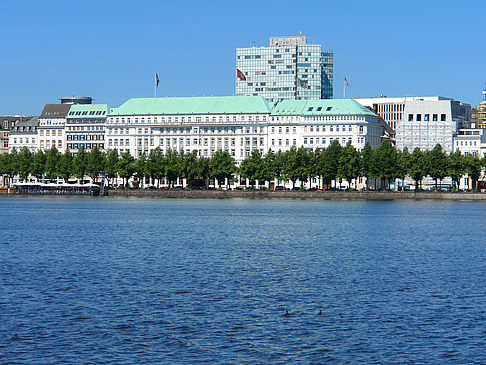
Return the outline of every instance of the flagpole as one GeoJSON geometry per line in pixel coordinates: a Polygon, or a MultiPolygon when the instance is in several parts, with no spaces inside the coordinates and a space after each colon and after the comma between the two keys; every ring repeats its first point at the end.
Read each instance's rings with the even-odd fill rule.
{"type": "Polygon", "coordinates": [[[346,81],[345,81],[346,79],[344,74],[343,87],[343,99],[347,98],[346,97],[346,81]]]}
{"type": "Polygon", "coordinates": [[[156,98],[157,87],[156,83],[157,85],[157,77],[156,68],[154,68],[154,98],[156,98]]]}

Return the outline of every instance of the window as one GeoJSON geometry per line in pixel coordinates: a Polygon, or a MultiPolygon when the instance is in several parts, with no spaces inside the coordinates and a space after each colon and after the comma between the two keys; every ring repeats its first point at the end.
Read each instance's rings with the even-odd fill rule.
{"type": "Polygon", "coordinates": [[[446,121],[446,114],[441,114],[441,121],[446,121]]]}
{"type": "Polygon", "coordinates": [[[421,114],[417,114],[416,117],[416,121],[421,121],[422,114],[421,116],[421,114]]]}
{"type": "Polygon", "coordinates": [[[433,114],[433,121],[438,121],[438,114],[433,114]]]}
{"type": "Polygon", "coordinates": [[[408,121],[413,121],[413,114],[408,114],[408,121]]]}
{"type": "Polygon", "coordinates": [[[424,114],[424,121],[429,121],[430,117],[429,119],[430,115],[428,114],[424,114]]]}

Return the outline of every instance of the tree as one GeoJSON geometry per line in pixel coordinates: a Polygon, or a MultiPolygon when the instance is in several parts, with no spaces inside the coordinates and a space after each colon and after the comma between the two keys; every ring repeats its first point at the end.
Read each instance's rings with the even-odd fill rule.
{"type": "Polygon", "coordinates": [[[56,147],[53,147],[47,152],[46,157],[46,162],[45,166],[46,172],[46,177],[49,179],[56,179],[59,175],[58,169],[58,165],[60,158],[59,153],[56,147]]]}
{"type": "Polygon", "coordinates": [[[417,147],[414,150],[411,156],[410,163],[409,174],[411,178],[415,181],[415,187],[417,191],[419,189],[419,185],[424,176],[426,176],[426,168],[425,164],[426,164],[424,153],[417,147]]]}
{"type": "Polygon", "coordinates": [[[296,166],[296,174],[303,187],[304,187],[309,178],[313,173],[313,167],[311,163],[312,161],[311,157],[310,152],[305,149],[304,147],[300,147],[297,151],[296,158],[297,165],[296,166]]]}
{"type": "Polygon", "coordinates": [[[322,151],[317,162],[317,169],[318,173],[323,179],[325,183],[330,187],[332,180],[337,180],[338,171],[339,167],[339,160],[342,152],[342,148],[338,141],[335,140],[331,142],[329,146],[322,151]]]}
{"type": "Polygon", "coordinates": [[[26,181],[31,171],[31,166],[33,161],[33,157],[32,154],[28,148],[24,147],[23,147],[20,152],[18,158],[19,156],[19,173],[21,180],[26,181]]]}
{"type": "Polygon", "coordinates": [[[65,153],[61,155],[59,162],[58,167],[59,176],[64,179],[65,182],[67,183],[72,175],[73,165],[73,159],[72,154],[67,149],[65,153]]]}
{"type": "Polygon", "coordinates": [[[85,150],[83,145],[81,145],[73,161],[73,172],[76,177],[82,181],[84,180],[84,176],[86,175],[87,165],[87,154],[85,150]]]}
{"type": "Polygon", "coordinates": [[[157,179],[158,188],[160,185],[160,181],[164,175],[164,169],[162,165],[163,163],[163,154],[160,148],[158,147],[150,151],[148,158],[146,163],[147,173],[153,180],[157,179]]]}
{"type": "Polygon", "coordinates": [[[199,151],[195,150],[190,153],[184,154],[182,157],[182,177],[186,179],[187,184],[192,187],[194,183],[195,178],[199,175],[198,152],[199,151]]]}
{"type": "Polygon", "coordinates": [[[398,156],[398,172],[397,177],[402,180],[402,187],[404,184],[404,180],[407,175],[411,165],[411,155],[407,147],[406,147],[402,150],[404,151],[399,151],[398,156]]]}
{"type": "Polygon", "coordinates": [[[125,151],[121,156],[117,163],[117,170],[119,174],[124,180],[124,186],[127,187],[128,185],[128,180],[133,176],[134,172],[134,158],[130,153],[129,151],[125,151]]]}
{"type": "Polygon", "coordinates": [[[106,158],[104,154],[95,146],[87,155],[86,164],[86,172],[93,182],[95,183],[98,176],[100,176],[102,171],[104,171],[106,166],[106,158]]]}
{"type": "Polygon", "coordinates": [[[466,154],[465,157],[465,161],[466,171],[472,181],[472,189],[475,190],[477,189],[477,183],[481,173],[481,161],[477,155],[478,154],[466,154]]]}
{"type": "Polygon", "coordinates": [[[241,163],[239,169],[239,173],[242,178],[249,180],[252,187],[253,187],[255,182],[260,178],[261,172],[264,168],[264,163],[260,151],[257,149],[252,151],[251,155],[245,158],[241,163]]]}
{"type": "Polygon", "coordinates": [[[373,155],[373,151],[371,146],[369,142],[366,142],[366,143],[361,153],[361,173],[366,179],[366,188],[368,188],[369,184],[369,179],[370,179],[377,176],[375,174],[374,176],[373,160],[374,162],[373,155]]]}
{"type": "Polygon", "coordinates": [[[448,174],[451,178],[453,182],[454,187],[457,191],[459,188],[459,183],[462,176],[464,175],[466,167],[465,162],[466,164],[465,157],[461,153],[459,149],[449,155],[447,164],[448,168],[448,174]]]}
{"type": "Polygon", "coordinates": [[[111,184],[113,179],[117,177],[118,169],[118,164],[119,158],[118,151],[116,149],[109,151],[107,158],[106,169],[106,175],[110,182],[111,184]]]}
{"type": "Polygon", "coordinates": [[[383,141],[378,148],[374,151],[373,156],[373,161],[374,173],[384,181],[387,181],[387,189],[389,189],[390,180],[394,180],[394,179],[399,173],[398,159],[398,155],[396,150],[394,146],[388,141],[383,141]]]}
{"type": "Polygon", "coordinates": [[[290,150],[284,152],[284,162],[282,170],[282,173],[284,177],[292,182],[292,187],[295,187],[295,183],[299,177],[299,163],[297,154],[297,150],[295,146],[292,146],[290,150]]]}
{"type": "Polygon", "coordinates": [[[175,185],[177,178],[181,176],[181,160],[177,151],[172,150],[168,150],[164,158],[164,162],[163,164],[165,172],[164,174],[167,179],[169,183],[169,187],[175,185]]]}
{"type": "Polygon", "coordinates": [[[139,187],[143,187],[145,176],[147,176],[147,157],[145,153],[145,151],[143,154],[139,156],[139,158],[134,161],[134,173],[139,183],[139,187]]]}
{"type": "Polygon", "coordinates": [[[274,175],[277,180],[277,185],[280,184],[280,179],[281,181],[284,177],[283,172],[283,168],[285,164],[285,154],[280,150],[279,149],[275,155],[275,160],[274,158],[272,169],[274,173],[274,175]]]}
{"type": "Polygon", "coordinates": [[[270,186],[271,179],[272,180],[276,177],[275,170],[277,165],[276,164],[276,156],[270,148],[263,159],[263,170],[259,178],[264,181],[266,182],[268,181],[270,186]]]}
{"type": "Polygon", "coordinates": [[[233,157],[226,151],[218,150],[214,154],[209,163],[209,167],[211,171],[212,176],[216,178],[219,184],[224,183],[226,179],[230,179],[236,171],[236,163],[233,157]]]}
{"type": "Polygon", "coordinates": [[[349,141],[343,149],[339,161],[338,173],[337,177],[346,179],[349,185],[349,188],[351,188],[351,184],[353,179],[357,179],[360,173],[360,161],[359,154],[353,145],[349,141]]]}
{"type": "Polygon", "coordinates": [[[31,174],[36,177],[39,181],[43,178],[45,171],[46,156],[44,152],[40,150],[35,153],[33,157],[33,161],[31,167],[31,174]]]}
{"type": "Polygon", "coordinates": [[[438,144],[429,152],[430,176],[434,178],[436,187],[437,187],[438,180],[442,180],[447,174],[447,163],[448,161],[447,156],[443,150],[440,144],[438,144]]]}

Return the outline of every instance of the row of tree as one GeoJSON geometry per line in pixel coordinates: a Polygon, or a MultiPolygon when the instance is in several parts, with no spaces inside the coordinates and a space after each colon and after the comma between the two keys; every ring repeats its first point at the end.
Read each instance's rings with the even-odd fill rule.
{"type": "Polygon", "coordinates": [[[386,141],[373,150],[368,143],[360,153],[350,142],[345,147],[334,140],[327,148],[312,150],[292,148],[286,152],[269,150],[264,156],[259,150],[255,150],[237,166],[235,159],[227,151],[216,151],[211,158],[199,157],[196,150],[190,153],[169,151],[165,154],[158,148],[136,159],[128,152],[119,155],[116,149],[105,153],[95,148],[87,152],[81,147],[75,157],[68,151],[61,155],[55,147],[45,153],[41,151],[32,154],[26,147],[19,152],[14,150],[8,154],[0,155],[0,175],[8,177],[11,182],[16,175],[25,181],[32,175],[39,180],[63,178],[66,182],[73,177],[82,180],[88,175],[95,183],[103,175],[112,182],[117,178],[122,178],[126,187],[131,177],[136,184],[149,178],[158,185],[165,179],[170,187],[177,183],[178,179],[186,179],[189,185],[193,185],[214,178],[221,184],[226,184],[237,175],[253,184],[257,182],[290,181],[294,187],[297,181],[304,185],[311,179],[318,178],[321,186],[331,186],[332,182],[346,180],[350,187],[360,177],[366,177],[368,181],[379,179],[387,185],[396,179],[404,179],[407,175],[414,180],[418,189],[423,177],[430,176],[438,183],[447,176],[451,177],[456,189],[462,176],[468,174],[472,181],[472,189],[476,188],[482,169],[486,164],[486,158],[468,154],[463,155],[458,151],[447,155],[439,144],[430,151],[422,151],[417,148],[411,153],[406,149],[399,151],[390,143],[386,141]]]}

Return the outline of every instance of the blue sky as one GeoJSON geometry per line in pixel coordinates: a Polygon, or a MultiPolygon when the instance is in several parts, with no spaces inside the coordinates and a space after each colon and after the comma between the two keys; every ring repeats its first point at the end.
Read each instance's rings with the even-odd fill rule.
{"type": "Polygon", "coordinates": [[[310,43],[321,43],[325,49],[334,51],[334,96],[341,98],[344,73],[353,88],[346,93],[348,97],[435,95],[448,96],[475,105],[479,104],[486,77],[486,48],[484,44],[484,17],[486,1],[351,1],[169,1],[27,1],[0,1],[1,24],[0,29],[0,115],[19,114],[21,109],[24,115],[39,115],[45,103],[57,103],[58,97],[73,95],[93,96],[96,102],[118,106],[131,97],[153,97],[154,68],[158,73],[161,81],[157,96],[230,95],[234,93],[235,71],[235,48],[249,46],[252,40],[258,45],[268,45],[270,36],[297,35],[301,30],[310,43]]]}

